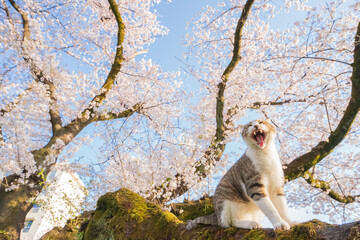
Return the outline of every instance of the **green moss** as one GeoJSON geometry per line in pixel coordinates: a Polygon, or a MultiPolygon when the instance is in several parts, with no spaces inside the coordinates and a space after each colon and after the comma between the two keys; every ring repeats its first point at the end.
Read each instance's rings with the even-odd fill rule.
{"type": "Polygon", "coordinates": [[[232,235],[236,233],[239,229],[235,227],[228,227],[230,228],[226,228],[224,231],[225,234],[228,235],[232,235]]]}
{"type": "Polygon", "coordinates": [[[317,231],[322,228],[325,224],[317,220],[311,220],[313,221],[306,222],[295,226],[290,230],[286,231],[280,230],[276,230],[277,239],[280,240],[308,240],[317,239],[317,231]]]}
{"type": "Polygon", "coordinates": [[[158,226],[160,228],[165,228],[167,227],[169,223],[179,224],[182,223],[175,215],[167,211],[161,211],[156,214],[157,216],[158,214],[158,218],[156,215],[154,220],[157,220],[156,226],[158,226]],[[158,220],[156,219],[157,217],[158,219],[158,220]]]}
{"type": "Polygon", "coordinates": [[[214,213],[213,200],[212,198],[206,197],[205,198],[195,201],[184,203],[171,204],[172,210],[173,213],[181,220],[185,222],[188,220],[191,220],[201,216],[209,215],[213,213],[214,213]]]}
{"type": "Polygon", "coordinates": [[[308,239],[316,239],[316,230],[314,226],[311,222],[310,222],[296,226],[294,226],[293,231],[292,229],[294,238],[307,240],[308,239]]]}
{"type": "Polygon", "coordinates": [[[195,239],[200,240],[204,240],[213,239],[213,235],[211,231],[208,229],[204,229],[203,231],[197,232],[197,238],[195,239]]]}
{"type": "Polygon", "coordinates": [[[40,239],[45,240],[73,240],[77,239],[81,240],[83,238],[77,238],[77,232],[68,231],[68,229],[64,230],[65,229],[55,228],[49,232],[44,236],[40,239]]]}
{"type": "Polygon", "coordinates": [[[242,239],[242,235],[243,231],[248,231],[246,230],[241,229],[234,227],[230,227],[225,229],[224,230],[222,234],[225,237],[220,237],[224,239],[231,240],[242,239]]]}
{"type": "Polygon", "coordinates": [[[122,189],[116,192],[103,195],[98,201],[97,209],[95,214],[90,221],[84,236],[84,240],[89,239],[162,239],[172,236],[173,232],[177,230],[178,225],[182,222],[171,213],[167,211],[163,211],[159,206],[148,202],[143,198],[127,189],[122,189]]]}
{"type": "Polygon", "coordinates": [[[244,236],[243,240],[266,240],[266,236],[264,232],[263,231],[258,229],[253,229],[255,230],[251,230],[244,236]]]}
{"type": "Polygon", "coordinates": [[[78,232],[76,236],[76,240],[82,240],[84,236],[84,232],[78,232]]]}
{"type": "Polygon", "coordinates": [[[0,239],[8,240],[12,239],[11,238],[10,234],[6,231],[4,230],[0,230],[0,239]]]}

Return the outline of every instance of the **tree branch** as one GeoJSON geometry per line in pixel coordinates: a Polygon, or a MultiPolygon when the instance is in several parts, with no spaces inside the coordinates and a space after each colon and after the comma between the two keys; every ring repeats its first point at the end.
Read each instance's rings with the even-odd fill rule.
{"type": "Polygon", "coordinates": [[[252,6],[255,0],[248,0],[245,5],[240,18],[238,21],[235,33],[234,42],[233,54],[231,62],[229,64],[223,73],[221,78],[223,82],[227,82],[229,76],[232,72],[241,58],[240,56],[241,46],[241,41],[242,31],[244,27],[245,23],[250,12],[252,6]]]}
{"type": "MultiPolygon", "coordinates": [[[[64,127],[61,126],[61,120],[60,115],[56,106],[55,89],[54,85],[43,73],[36,65],[32,59],[27,56],[24,43],[30,39],[30,32],[28,18],[24,11],[12,0],[10,0],[10,3],[21,16],[23,24],[24,32],[22,45],[22,49],[24,52],[24,59],[30,66],[30,70],[36,76],[35,81],[48,85],[51,102],[50,111],[49,109],[53,131],[53,135],[48,143],[43,148],[32,151],[34,158],[37,163],[37,166],[43,166],[45,160],[45,156],[57,154],[62,149],[53,149],[53,146],[60,140],[66,145],[72,141],[82,129],[92,122],[110,120],[116,118],[128,117],[140,110],[142,104],[136,104],[133,107],[118,114],[112,114],[97,116],[95,114],[88,116],[89,112],[94,113],[95,111],[105,99],[108,93],[114,85],[115,79],[120,70],[123,59],[123,47],[122,45],[124,40],[125,28],[115,0],[109,0],[110,7],[114,15],[118,25],[117,42],[115,57],[112,66],[105,82],[101,88],[100,93],[93,98],[88,107],[82,112],[81,116],[76,118],[64,127]]],[[[50,168],[51,162],[49,166],[45,166],[47,172],[50,168]]]]}
{"type": "Polygon", "coordinates": [[[118,8],[118,6],[115,0],[108,0],[111,9],[115,17],[118,26],[117,41],[116,51],[114,61],[111,68],[106,80],[100,90],[100,94],[96,95],[93,99],[89,105],[89,107],[82,112],[83,117],[87,112],[94,113],[96,108],[99,107],[106,97],[108,93],[112,88],[115,82],[116,77],[120,71],[122,65],[123,57],[123,44],[125,33],[125,26],[118,8]]]}
{"type": "MultiPolygon", "coordinates": [[[[240,60],[242,31],[253,4],[255,0],[248,0],[244,6],[242,13],[238,21],[235,33],[232,59],[222,74],[220,83],[217,85],[218,89],[216,100],[216,131],[210,145],[206,151],[203,157],[196,161],[195,166],[196,169],[194,174],[200,178],[204,178],[208,175],[207,167],[214,165],[218,161],[220,160],[225,148],[225,128],[226,130],[224,119],[224,93],[226,88],[226,84],[230,75],[233,71],[240,60]]],[[[171,191],[170,197],[161,197],[157,199],[154,193],[148,199],[162,203],[181,195],[188,191],[189,188],[185,182],[183,174],[177,173],[175,176],[175,182],[179,183],[177,187],[171,191]]],[[[154,188],[156,190],[166,189],[169,183],[168,178],[164,183],[154,188]]]]}
{"type": "Polygon", "coordinates": [[[23,27],[24,30],[23,35],[23,41],[31,39],[30,38],[30,32],[28,16],[25,13],[15,2],[14,0],[9,0],[10,3],[13,7],[20,15],[22,19],[23,27]]]}
{"type": "Polygon", "coordinates": [[[136,104],[130,108],[119,113],[114,113],[110,112],[105,114],[102,114],[94,118],[93,117],[93,122],[98,121],[105,121],[122,118],[126,118],[129,117],[135,113],[135,112],[140,113],[141,109],[143,108],[143,104],[139,103],[137,104],[136,104]]]}
{"type": "MultiPolygon", "coordinates": [[[[317,57],[305,56],[303,57],[297,57],[296,63],[301,60],[304,59],[311,59],[325,61],[330,61],[339,63],[351,66],[353,65],[347,62],[335,59],[328,58],[322,57],[317,57]]],[[[291,57],[294,58],[296,57],[291,57]]]]}
{"type": "Polygon", "coordinates": [[[241,7],[239,6],[235,6],[227,10],[222,13],[217,17],[210,22],[210,23],[205,26],[205,28],[209,27],[211,24],[227,13],[235,9],[237,9],[241,7]]]}
{"type": "Polygon", "coordinates": [[[339,202],[345,203],[346,204],[355,202],[357,197],[360,197],[360,195],[356,196],[351,196],[347,195],[347,196],[340,194],[339,194],[332,190],[329,184],[323,180],[315,179],[313,173],[309,172],[311,171],[306,171],[302,176],[305,180],[308,183],[312,186],[316,188],[320,189],[325,192],[333,199],[339,202]]]}
{"type": "Polygon", "coordinates": [[[322,141],[316,145],[313,149],[292,161],[291,163],[287,165],[284,171],[286,180],[290,181],[297,178],[302,176],[305,172],[315,165],[332,152],[337,145],[343,140],[350,130],[353,123],[360,109],[360,40],[359,42],[360,34],[360,23],[359,21],[355,38],[354,61],[352,65],[353,69],[351,79],[352,85],[351,96],[344,114],[337,127],[329,136],[327,141],[322,141]]]}
{"type": "Polygon", "coordinates": [[[7,6],[4,0],[2,0],[3,6],[4,7],[0,9],[3,9],[5,12],[7,17],[10,18],[10,14],[7,6]]]}
{"type": "MultiPolygon", "coordinates": [[[[248,107],[252,109],[257,109],[261,107],[262,106],[278,106],[290,103],[292,103],[307,102],[307,98],[302,98],[304,99],[287,99],[282,101],[278,101],[260,102],[254,102],[252,106],[248,107]]],[[[316,97],[314,96],[308,96],[311,97],[316,97]]]]}
{"type": "Polygon", "coordinates": [[[9,0],[14,9],[20,14],[23,24],[24,33],[23,31],[22,49],[24,55],[23,58],[25,62],[29,64],[30,70],[35,76],[35,81],[42,83],[48,86],[48,91],[50,98],[50,108],[49,106],[50,121],[52,126],[52,130],[53,134],[54,134],[62,128],[62,120],[60,116],[59,110],[57,106],[57,100],[55,96],[55,92],[56,88],[52,81],[48,79],[45,75],[42,70],[37,67],[33,59],[28,56],[25,44],[30,40],[30,33],[31,35],[29,24],[29,20],[27,15],[13,0],[9,0]]]}
{"type": "MultiPolygon", "coordinates": [[[[241,41],[242,31],[244,27],[246,21],[251,9],[254,0],[248,0],[245,5],[239,20],[238,21],[235,33],[234,42],[233,54],[232,59],[224,71],[221,77],[221,81],[218,85],[218,92],[216,100],[216,132],[209,147],[205,153],[206,165],[212,165],[216,162],[219,161],[225,148],[225,143],[222,142],[225,140],[225,128],[226,130],[224,119],[224,102],[225,100],[224,95],[226,87],[226,84],[230,75],[233,71],[238,63],[241,59],[240,52],[241,54],[241,41]]],[[[207,175],[204,164],[199,161],[196,172],[199,175],[204,178],[207,175]]]]}
{"type": "Polygon", "coordinates": [[[226,116],[225,125],[226,130],[229,130],[228,125],[232,124],[232,117],[236,115],[239,111],[246,109],[258,109],[263,106],[280,106],[285,104],[298,103],[303,103],[307,102],[309,98],[315,98],[321,93],[319,92],[318,94],[314,95],[310,95],[303,98],[295,99],[287,99],[280,101],[279,100],[280,97],[275,100],[271,101],[261,102],[253,102],[251,106],[247,106],[240,108],[239,108],[238,104],[233,107],[228,109],[226,116]]]}
{"type": "Polygon", "coordinates": [[[100,93],[93,98],[89,105],[81,114],[81,116],[76,118],[68,124],[60,129],[57,134],[53,136],[47,145],[43,148],[39,150],[33,152],[35,159],[37,159],[37,163],[40,164],[45,160],[38,160],[40,159],[44,159],[40,156],[49,154],[54,151],[50,148],[57,142],[55,141],[60,140],[66,145],[72,141],[76,137],[79,132],[89,124],[95,121],[101,121],[110,120],[116,118],[127,117],[131,116],[134,112],[139,111],[140,105],[136,105],[132,108],[124,111],[118,114],[109,113],[108,116],[104,115],[98,116],[95,114],[95,110],[100,106],[115,83],[115,79],[121,68],[121,64],[123,60],[123,44],[125,32],[125,26],[123,23],[117,4],[115,0],[108,0],[111,9],[114,15],[118,25],[117,39],[117,43],[115,57],[112,66],[105,82],[101,88],[100,93]]]}

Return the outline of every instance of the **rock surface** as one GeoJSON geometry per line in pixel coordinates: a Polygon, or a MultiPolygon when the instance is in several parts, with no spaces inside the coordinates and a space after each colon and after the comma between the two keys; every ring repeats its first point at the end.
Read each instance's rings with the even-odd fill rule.
{"type": "Polygon", "coordinates": [[[360,239],[360,222],[351,223],[342,225],[333,225],[316,220],[309,221],[298,225],[289,230],[284,230],[262,229],[250,230],[240,229],[233,227],[226,229],[215,226],[198,226],[189,232],[185,230],[186,220],[194,218],[198,216],[211,214],[213,211],[212,198],[206,198],[197,201],[177,204],[172,204],[173,213],[163,210],[158,206],[145,200],[145,199],[127,189],[120,189],[119,191],[106,194],[99,198],[96,210],[90,212],[86,212],[77,218],[70,220],[64,228],[55,228],[42,237],[42,240],[105,240],[140,239],[138,240],[151,239],[157,240],[166,239],[179,239],[183,240],[198,239],[243,239],[247,240],[254,239],[258,240],[267,239],[292,240],[309,240],[313,239],[336,240],[355,240],[360,239]]]}

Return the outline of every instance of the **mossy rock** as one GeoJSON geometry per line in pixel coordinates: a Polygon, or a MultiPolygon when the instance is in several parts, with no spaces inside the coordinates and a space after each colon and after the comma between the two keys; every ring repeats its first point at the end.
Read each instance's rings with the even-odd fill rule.
{"type": "Polygon", "coordinates": [[[113,240],[122,239],[171,239],[177,229],[177,227],[181,222],[178,218],[171,213],[163,210],[158,206],[147,201],[143,198],[127,189],[124,188],[116,192],[104,194],[98,201],[96,212],[91,219],[85,232],[84,239],[115,239],[113,240]]]}
{"type": "Polygon", "coordinates": [[[188,232],[185,228],[185,221],[196,217],[213,213],[212,198],[206,198],[196,201],[178,204],[172,204],[174,214],[164,210],[159,206],[149,202],[137,194],[127,189],[120,189],[119,191],[106,194],[99,198],[96,210],[84,214],[73,220],[69,220],[67,225],[62,229],[56,228],[45,235],[42,239],[51,240],[132,240],[140,239],[145,240],[177,239],[182,240],[191,240],[195,239],[200,240],[221,240],[225,239],[230,240],[240,239],[249,240],[316,240],[325,240],[342,239],[355,240],[360,239],[360,222],[341,225],[333,225],[322,222],[318,220],[314,220],[294,226],[289,230],[258,229],[252,230],[240,229],[233,227],[227,229],[216,226],[199,225],[188,232]]]}

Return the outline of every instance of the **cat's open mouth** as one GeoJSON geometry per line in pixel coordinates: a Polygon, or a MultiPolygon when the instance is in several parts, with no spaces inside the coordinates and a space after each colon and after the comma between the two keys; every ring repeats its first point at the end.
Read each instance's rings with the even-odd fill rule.
{"type": "Polygon", "coordinates": [[[252,135],[252,137],[257,143],[260,147],[263,147],[265,143],[266,133],[265,131],[261,130],[255,130],[252,135]]]}

